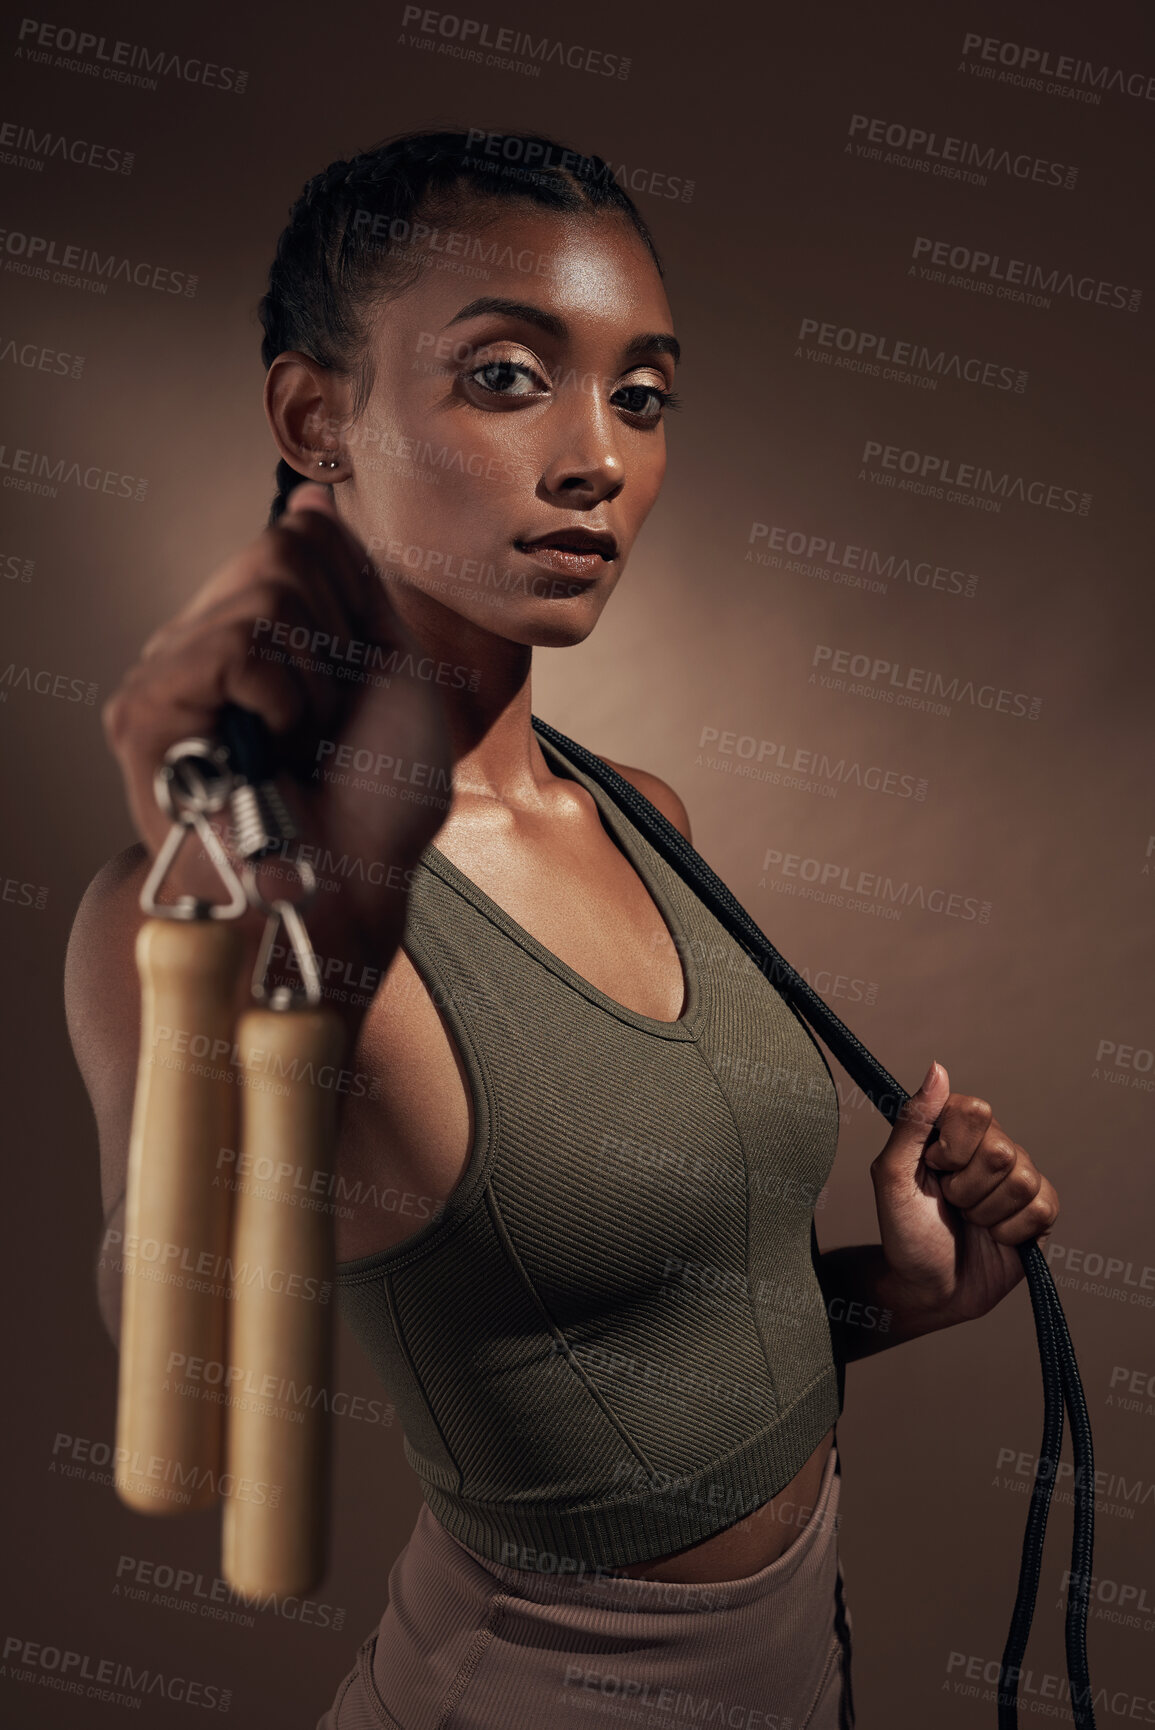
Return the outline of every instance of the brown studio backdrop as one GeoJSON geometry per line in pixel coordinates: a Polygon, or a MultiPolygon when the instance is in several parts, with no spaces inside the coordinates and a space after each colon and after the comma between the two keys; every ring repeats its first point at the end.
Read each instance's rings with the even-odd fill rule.
{"type": "MultiPolygon", "coordinates": [[[[1120,1406],[1111,1372],[1152,1371],[1151,1095],[1140,1085],[1153,1038],[1149,906],[1150,607],[1139,504],[1151,263],[1143,216],[1152,104],[1117,92],[1092,105],[977,78],[961,61],[967,32],[1150,72],[1155,46],[1137,14],[960,6],[729,13],[598,4],[575,16],[509,3],[485,20],[631,60],[625,79],[548,64],[537,79],[409,46],[399,6],[314,9],[201,8],[167,26],[146,6],[92,7],[83,28],[249,71],[241,96],[168,77],[155,93],[16,57],[19,23],[4,25],[5,114],[20,124],[135,152],[129,176],[51,159],[42,173],[3,164],[7,228],[196,274],[192,298],[115,283],[103,297],[6,272],[4,336],[85,359],[78,380],[3,361],[2,443],[148,479],[143,503],[62,486],[54,499],[5,490],[4,664],[96,685],[91,706],[13,686],[0,694],[9,818],[3,852],[7,1035],[9,1389],[5,1635],[228,1690],[234,1719],[312,1726],[386,1599],[386,1576],[420,1506],[397,1426],[337,1417],[332,1567],[311,1611],[235,1620],[208,1595],[219,1564],[216,1513],[169,1522],[130,1515],[75,1456],[113,1438],[115,1355],[96,1315],[92,1272],[100,1215],[95,1130],[65,1036],[60,977],[71,914],[94,869],[132,837],[98,710],[147,635],[265,519],[274,459],[261,411],[256,301],[286,207],[310,172],[392,129],[441,122],[546,130],[627,168],[663,251],[685,361],[666,492],[605,620],[580,649],[538,654],[535,710],[586,745],[665,776],[687,801],[698,846],[780,947],[909,1089],[937,1055],[956,1089],[981,1093],[1057,1185],[1064,1205],[1053,1245],[1105,1475],[1089,1643],[1093,1677],[1122,1711],[1150,1722],[1154,1402],[1120,1406]],[[945,456],[1093,495],[1086,517],[1010,501],[996,514],[861,479],[866,441],[945,456]],[[1137,313],[1058,295],[1043,309],[911,275],[919,235],[1145,290],[1137,313]],[[1073,191],[993,172],[982,187],[846,152],[854,113],[1079,167],[1073,191]],[[944,376],[932,391],[805,358],[804,318],[1025,370],[1022,395],[944,376]],[[957,701],[945,717],[809,682],[817,645],[1042,699],[1037,720],[957,701]],[[754,523],[977,575],[970,598],[891,578],[884,593],[746,558],[754,523]],[[991,905],[987,922],[908,905],[896,921],[785,891],[805,881],[763,864],[767,849],[991,905]],[[927,782],[923,800],[826,777],[825,790],[742,776],[739,737],[927,782]],[[158,1603],[135,1580],[150,1562],[201,1577],[158,1603]],[[1137,1054],[1105,1070],[1095,1064],[1103,1040],[1137,1054]],[[1129,1621],[1117,1609],[1120,1586],[1146,1590],[1129,1621]]],[[[994,1723],[992,1699],[953,1691],[969,1660],[998,1659],[1012,1602],[1029,1480],[1006,1455],[1036,1452],[1042,1411],[1030,1304],[1023,1287],[986,1319],[852,1366],[839,1438],[845,1465],[842,1549],[857,1632],[855,1688],[863,1728],[994,1723]]],[[[867,1168],[886,1127],[839,1070],[844,1120],[837,1164],[816,1219],[823,1248],[877,1237],[867,1168]]],[[[1029,1658],[1036,1706],[1059,1691],[1070,1506],[1056,1502],[1029,1658]]],[[[0,1678],[10,1722],[98,1730],[122,1709],[15,1677],[10,1662],[0,1678]]],[[[335,1387],[384,1402],[354,1343],[343,1335],[335,1387]]],[[[189,1722],[190,1706],[149,1695],[147,1722],[189,1722]]]]}

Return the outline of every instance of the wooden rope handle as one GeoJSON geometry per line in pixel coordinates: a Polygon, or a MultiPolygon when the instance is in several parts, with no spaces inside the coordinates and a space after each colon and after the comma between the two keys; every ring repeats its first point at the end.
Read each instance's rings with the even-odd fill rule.
{"type": "Polygon", "coordinates": [[[237,1090],[230,1061],[235,987],[244,952],[237,930],[222,921],[149,919],[140,928],[135,951],[141,986],[141,1038],[127,1176],[115,1474],[116,1493],[127,1506],[147,1513],[180,1513],[217,1501],[223,1448],[222,1406],[209,1380],[223,1359],[230,1194],[222,1174],[222,1155],[236,1146],[237,1090]]]}
{"type": "Polygon", "coordinates": [[[337,1086],[346,1036],[339,1018],[329,1010],[251,1010],[242,1017],[237,1032],[238,1055],[246,1077],[242,1098],[242,1125],[231,1243],[234,1282],[229,1312],[229,1394],[226,1425],[226,1485],[222,1516],[222,1572],[234,1589],[247,1596],[304,1593],[319,1582],[325,1570],[328,1515],[329,1422],[328,1403],[333,1324],[333,1205],[330,1193],[337,1113],[337,1086]]]}

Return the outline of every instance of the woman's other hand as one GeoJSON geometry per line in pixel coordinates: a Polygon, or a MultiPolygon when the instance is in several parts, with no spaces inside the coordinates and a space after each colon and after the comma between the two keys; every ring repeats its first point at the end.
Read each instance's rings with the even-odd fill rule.
{"type": "Polygon", "coordinates": [[[909,1321],[941,1327],[987,1314],[1025,1275],[1017,1245],[1048,1235],[1060,1210],[1056,1191],[1023,1148],[1000,1126],[987,1100],[950,1091],[949,1076],[942,1064],[934,1063],[920,1089],[906,1102],[887,1142],[871,1166],[885,1267],[885,1301],[909,1321]],[[927,1144],[934,1127],[938,1136],[927,1144]]]}

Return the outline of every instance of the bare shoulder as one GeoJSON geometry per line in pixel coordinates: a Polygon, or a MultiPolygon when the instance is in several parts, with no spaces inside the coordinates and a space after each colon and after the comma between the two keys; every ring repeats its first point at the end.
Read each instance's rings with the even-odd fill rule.
{"type": "Polygon", "coordinates": [[[135,843],[114,856],[94,876],[83,896],[74,919],[67,950],[65,984],[66,1000],[70,1005],[75,992],[85,996],[90,984],[107,963],[110,950],[119,951],[126,933],[134,936],[141,920],[139,896],[149,865],[148,851],[141,843],[135,843]]]}
{"type": "Polygon", "coordinates": [[[70,935],[65,966],[64,990],[68,1030],[76,1059],[99,1118],[103,1107],[124,1087],[123,1059],[134,1050],[139,1034],[139,997],[135,970],[134,943],[142,918],[138,897],[150,863],[147,849],[138,842],[117,854],[97,872],[79,904],[70,935]]]}
{"type": "Polygon", "coordinates": [[[655,774],[638,768],[626,766],[605,758],[601,759],[619,773],[660,810],[688,841],[692,842],[690,823],[686,807],[677,793],[663,780],[655,774]]]}

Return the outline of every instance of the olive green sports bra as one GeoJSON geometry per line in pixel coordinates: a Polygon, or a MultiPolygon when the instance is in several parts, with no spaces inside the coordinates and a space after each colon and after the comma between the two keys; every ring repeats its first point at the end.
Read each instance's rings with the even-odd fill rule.
{"type": "Polygon", "coordinates": [[[433,1513],[458,1540],[495,1562],[522,1567],[547,1554],[562,1568],[624,1566],[682,1550],[743,1518],[788,1483],[841,1413],[843,1385],[814,1263],[813,1207],[835,1159],[840,1109],[830,1070],[814,1036],[753,960],[602,789],[552,742],[538,738],[552,768],[588,789],[608,831],[638,871],[672,933],[687,980],[686,1012],[674,1023],[645,1017],[609,998],[534,939],[431,844],[423,852],[409,897],[404,946],[455,1036],[473,1095],[475,1133],[466,1171],[438,1215],[399,1246],[337,1267],[340,1306],[388,1389],[402,1423],[405,1453],[433,1513]]]}

